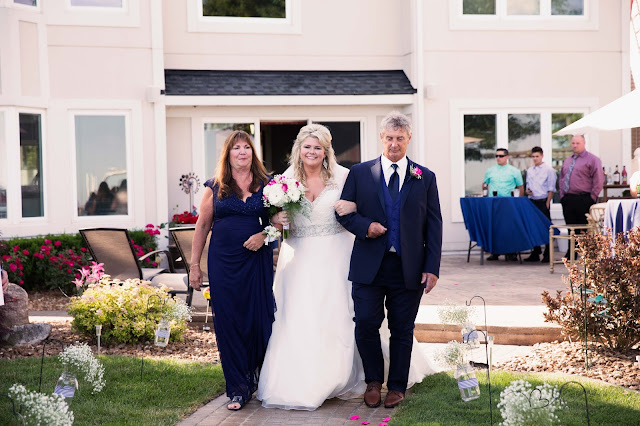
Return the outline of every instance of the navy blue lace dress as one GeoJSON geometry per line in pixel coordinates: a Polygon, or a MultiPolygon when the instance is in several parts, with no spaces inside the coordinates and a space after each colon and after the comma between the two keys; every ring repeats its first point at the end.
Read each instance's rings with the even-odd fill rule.
{"type": "Polygon", "coordinates": [[[226,383],[226,390],[229,397],[242,396],[247,402],[257,388],[259,371],[262,365],[270,336],[275,309],[273,293],[273,249],[269,246],[264,246],[255,252],[244,248],[243,244],[251,235],[261,232],[269,222],[267,209],[263,206],[262,195],[262,188],[244,202],[234,194],[219,201],[217,195],[217,186],[213,186],[213,180],[204,183],[214,191],[214,216],[208,256],[208,269],[215,333],[226,383]]]}

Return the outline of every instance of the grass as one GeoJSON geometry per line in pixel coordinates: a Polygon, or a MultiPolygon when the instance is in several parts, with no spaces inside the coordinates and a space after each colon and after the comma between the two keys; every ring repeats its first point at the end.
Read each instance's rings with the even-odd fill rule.
{"type": "MultiPolygon", "coordinates": [[[[490,424],[489,398],[486,383],[486,374],[477,372],[481,390],[481,398],[466,403],[461,400],[456,381],[450,373],[439,373],[425,378],[422,383],[416,385],[392,417],[390,426],[407,425],[455,425],[490,424]]],[[[498,424],[503,421],[497,406],[500,399],[500,392],[514,380],[523,379],[530,381],[535,387],[546,382],[559,387],[570,381],[579,381],[586,389],[588,398],[590,425],[627,425],[638,424],[640,417],[640,393],[599,382],[562,375],[527,374],[503,372],[491,372],[491,391],[493,407],[493,424],[498,424]]],[[[584,394],[578,385],[571,384],[566,386],[562,393],[562,397],[567,403],[567,408],[558,413],[561,425],[587,425],[584,394]]]]}
{"type": "MultiPolygon", "coordinates": [[[[193,412],[199,407],[224,391],[224,378],[220,365],[205,364],[170,360],[157,360],[145,359],[143,379],[140,378],[141,364],[140,358],[117,356],[100,356],[100,361],[104,364],[106,385],[102,392],[92,396],[89,386],[78,376],[79,388],[70,407],[75,417],[75,425],[121,425],[125,424],[148,425],[174,425],[187,415],[193,412]]],[[[29,390],[38,390],[40,367],[40,357],[12,360],[0,360],[0,393],[7,393],[9,387],[14,383],[24,384],[29,390]]],[[[61,366],[56,357],[45,358],[42,385],[42,393],[51,393],[62,370],[61,366]]],[[[11,404],[7,398],[0,398],[0,424],[6,424],[5,419],[11,415],[11,404]]]]}

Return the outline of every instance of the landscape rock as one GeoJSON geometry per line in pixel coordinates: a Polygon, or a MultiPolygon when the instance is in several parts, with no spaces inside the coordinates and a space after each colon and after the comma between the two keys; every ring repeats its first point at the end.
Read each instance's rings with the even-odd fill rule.
{"type": "Polygon", "coordinates": [[[17,347],[31,345],[37,345],[43,342],[50,334],[52,329],[51,325],[44,323],[38,323],[34,324],[25,324],[16,326],[10,329],[0,332],[0,345],[17,347]]]}
{"type": "Polygon", "coordinates": [[[23,288],[10,282],[7,292],[4,293],[5,304],[0,307],[0,329],[4,330],[29,323],[28,304],[28,294],[23,288]]]}

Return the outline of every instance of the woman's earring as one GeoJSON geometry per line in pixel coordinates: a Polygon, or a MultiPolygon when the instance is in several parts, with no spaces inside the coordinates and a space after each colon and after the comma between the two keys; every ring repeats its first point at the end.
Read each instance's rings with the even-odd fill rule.
{"type": "Polygon", "coordinates": [[[326,157],[323,161],[323,165],[326,170],[328,167],[328,163],[326,157]]]}

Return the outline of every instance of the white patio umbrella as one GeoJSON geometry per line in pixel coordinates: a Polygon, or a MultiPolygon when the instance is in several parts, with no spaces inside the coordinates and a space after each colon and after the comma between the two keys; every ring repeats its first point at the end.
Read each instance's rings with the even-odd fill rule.
{"type": "Polygon", "coordinates": [[[636,89],[575,122],[554,133],[554,136],[582,134],[590,130],[615,130],[640,127],[640,89],[636,89]]]}

